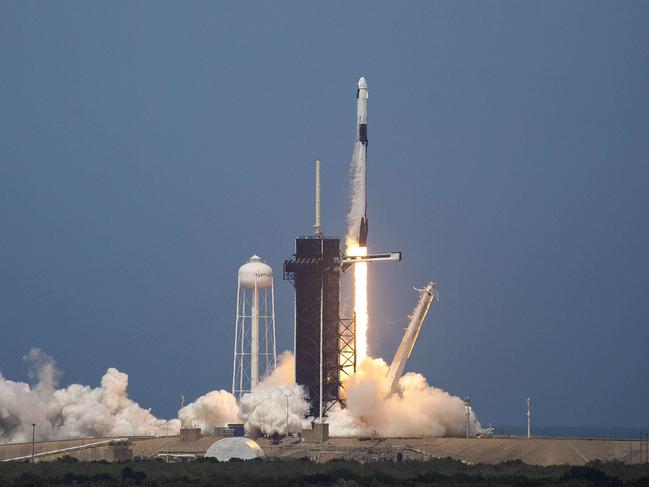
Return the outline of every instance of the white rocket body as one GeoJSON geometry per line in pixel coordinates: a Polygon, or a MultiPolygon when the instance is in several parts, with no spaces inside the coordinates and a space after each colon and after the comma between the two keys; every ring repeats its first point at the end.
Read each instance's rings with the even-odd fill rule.
{"type": "Polygon", "coordinates": [[[361,159],[360,163],[363,168],[363,172],[362,197],[365,203],[364,212],[360,222],[360,226],[358,230],[358,241],[359,247],[367,247],[368,224],[367,209],[367,195],[366,191],[367,183],[367,157],[368,135],[367,127],[368,115],[368,94],[367,83],[364,77],[361,77],[358,82],[357,97],[357,117],[356,140],[357,147],[361,159]]]}
{"type": "MultiPolygon", "coordinates": [[[[363,125],[367,126],[367,113],[368,93],[367,84],[365,78],[361,77],[358,83],[357,96],[357,122],[359,129],[363,125]]],[[[357,140],[363,141],[359,130],[357,134],[357,140]]],[[[367,137],[365,132],[364,142],[367,142],[367,137]]]]}

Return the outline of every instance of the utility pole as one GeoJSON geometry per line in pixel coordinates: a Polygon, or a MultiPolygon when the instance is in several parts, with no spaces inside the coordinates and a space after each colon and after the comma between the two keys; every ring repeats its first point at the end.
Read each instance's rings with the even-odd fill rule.
{"type": "Polygon", "coordinates": [[[31,459],[32,463],[34,462],[35,450],[35,428],[36,424],[34,423],[32,423],[32,452],[31,459]]]}
{"type": "Polygon", "coordinates": [[[527,399],[527,438],[531,440],[531,399],[529,396],[527,399]]]}
{"type": "Polygon", "coordinates": [[[643,443],[642,438],[641,436],[639,443],[639,463],[643,463],[643,443]]]}
{"type": "Polygon", "coordinates": [[[288,438],[289,434],[289,397],[291,397],[291,393],[285,390],[284,394],[286,398],[286,435],[288,438]]]}

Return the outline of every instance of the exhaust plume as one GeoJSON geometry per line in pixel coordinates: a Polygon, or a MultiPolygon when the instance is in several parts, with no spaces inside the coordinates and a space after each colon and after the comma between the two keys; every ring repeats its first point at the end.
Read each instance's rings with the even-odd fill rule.
{"type": "MultiPolygon", "coordinates": [[[[23,358],[31,364],[30,376],[36,383],[32,385],[7,379],[0,374],[0,442],[23,442],[31,440],[31,423],[37,423],[36,436],[38,441],[71,438],[178,434],[181,425],[208,428],[244,421],[247,433],[271,435],[286,433],[287,395],[288,399],[288,429],[292,434],[309,427],[312,418],[307,417],[309,407],[303,388],[295,383],[293,355],[289,352],[282,353],[277,367],[254,391],[243,396],[238,407],[233,395],[223,390],[209,392],[177,412],[180,419],[161,420],[127,396],[128,375],[110,367],[102,378],[100,388],[74,384],[64,388],[57,388],[60,374],[52,358],[38,349],[33,349],[23,358]]],[[[398,393],[391,394],[385,379],[389,366],[382,360],[367,357],[360,365],[356,373],[344,382],[347,397],[345,409],[335,408],[327,414],[331,436],[355,436],[376,433],[382,436],[464,436],[466,425],[465,407],[462,400],[428,384],[422,374],[408,373],[400,378],[398,393]]],[[[469,420],[473,432],[481,426],[472,411],[469,420]]]]}
{"type": "Polygon", "coordinates": [[[289,352],[284,352],[280,357],[277,368],[259,384],[255,390],[242,396],[240,404],[240,413],[245,422],[245,428],[248,433],[271,435],[275,433],[286,434],[287,430],[287,398],[288,400],[288,432],[296,433],[309,426],[309,421],[305,419],[309,410],[309,405],[306,399],[304,389],[295,383],[295,363],[294,356],[289,352]]]}
{"type": "Polygon", "coordinates": [[[199,427],[208,432],[214,427],[244,421],[246,430],[265,434],[286,433],[286,394],[289,394],[289,431],[296,432],[309,425],[305,418],[309,408],[302,387],[294,383],[294,358],[289,351],[281,355],[278,366],[253,392],[243,396],[240,407],[231,393],[224,390],[211,391],[179,410],[177,419],[166,420],[156,418],[151,412],[129,398],[127,393],[128,375],[113,368],[107,369],[98,388],[76,384],[63,388],[57,388],[61,374],[52,358],[38,349],[32,349],[23,359],[31,364],[29,376],[36,384],[12,381],[0,374],[0,442],[23,442],[31,440],[31,423],[37,423],[36,440],[46,440],[85,437],[138,436],[159,436],[169,434],[178,434],[181,424],[186,427],[199,427]]]}
{"type": "Polygon", "coordinates": [[[239,412],[235,397],[230,392],[223,390],[217,391],[212,391],[200,397],[191,403],[179,410],[178,415],[182,427],[199,427],[205,432],[209,432],[216,426],[225,426],[230,423],[240,423],[239,412]]]}
{"type": "MultiPolygon", "coordinates": [[[[427,436],[436,437],[445,436],[464,437],[466,430],[465,404],[459,397],[453,396],[442,390],[429,385],[423,375],[410,372],[401,377],[399,384],[399,393],[390,394],[389,384],[385,380],[388,370],[387,364],[381,359],[374,359],[367,357],[360,365],[356,374],[348,378],[343,384],[347,394],[346,408],[333,411],[329,414],[330,432],[331,436],[347,436],[368,435],[375,432],[382,436],[390,437],[427,436]]],[[[473,432],[481,427],[472,411],[469,421],[473,432]]]]}
{"type": "MultiPolygon", "coordinates": [[[[360,246],[359,239],[359,229],[362,225],[362,220],[366,213],[366,145],[357,140],[354,146],[351,164],[350,208],[347,217],[346,253],[351,256],[360,256],[367,255],[367,246],[360,246]]],[[[367,339],[369,318],[368,314],[367,291],[368,272],[367,263],[355,263],[353,270],[354,274],[354,310],[356,321],[356,352],[358,362],[362,361],[368,354],[368,348],[367,339]]]]}

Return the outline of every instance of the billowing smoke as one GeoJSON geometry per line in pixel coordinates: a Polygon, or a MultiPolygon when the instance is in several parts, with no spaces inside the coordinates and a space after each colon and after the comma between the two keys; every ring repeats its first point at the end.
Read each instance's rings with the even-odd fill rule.
{"type": "Polygon", "coordinates": [[[230,423],[240,423],[239,410],[235,397],[231,393],[224,390],[212,391],[200,397],[190,404],[179,410],[178,417],[183,427],[199,427],[204,431],[208,431],[215,426],[225,426],[230,423]]]}
{"type": "Polygon", "coordinates": [[[30,377],[36,381],[35,385],[8,380],[0,374],[0,440],[14,442],[31,440],[31,424],[37,423],[36,435],[38,439],[55,439],[94,436],[99,437],[137,435],[157,435],[178,432],[180,424],[178,420],[160,420],[131,400],[127,395],[128,375],[110,367],[102,378],[100,387],[94,388],[76,384],[57,389],[60,374],[52,358],[38,349],[33,349],[23,358],[31,364],[30,377]]]}
{"type": "MultiPolygon", "coordinates": [[[[275,433],[285,434],[287,427],[287,399],[288,403],[288,429],[292,434],[309,427],[308,405],[303,388],[295,384],[293,355],[289,352],[282,354],[277,368],[261,382],[255,391],[243,396],[239,405],[229,392],[222,390],[207,393],[178,411],[179,419],[165,420],[157,418],[127,396],[128,375],[109,367],[97,388],[75,384],[57,389],[60,374],[52,358],[36,348],[23,358],[31,364],[30,377],[35,381],[34,385],[9,380],[0,375],[0,442],[30,441],[31,437],[31,423],[37,423],[37,440],[94,436],[98,437],[177,434],[181,425],[209,428],[242,421],[249,433],[271,435],[275,433]]],[[[330,433],[334,436],[355,436],[376,433],[382,436],[463,436],[466,428],[465,408],[461,399],[429,385],[421,374],[407,373],[400,380],[398,393],[390,394],[384,381],[388,368],[384,360],[367,358],[361,363],[357,372],[344,382],[347,397],[345,409],[335,408],[329,412],[330,433]]],[[[469,421],[473,430],[480,426],[472,412],[469,421]]]]}
{"type": "Polygon", "coordinates": [[[365,215],[366,192],[366,166],[364,162],[366,159],[366,146],[357,141],[354,146],[350,168],[350,208],[347,217],[347,231],[346,244],[348,248],[358,246],[358,238],[361,219],[365,215]]]}
{"type": "Polygon", "coordinates": [[[229,423],[243,422],[248,433],[271,435],[275,433],[285,434],[287,429],[287,397],[288,399],[288,427],[290,432],[298,432],[309,425],[305,418],[309,408],[302,387],[296,384],[294,371],[295,363],[293,355],[289,352],[284,352],[280,357],[277,366],[270,375],[264,378],[253,392],[244,394],[238,407],[235,397],[229,392],[223,390],[213,391],[199,398],[179,411],[179,417],[183,426],[197,426],[208,430],[213,426],[224,426],[229,423]]]}
{"type": "MultiPolygon", "coordinates": [[[[423,375],[415,373],[407,373],[399,380],[399,392],[391,394],[385,379],[389,367],[382,359],[373,359],[368,357],[360,365],[356,373],[345,381],[344,385],[347,395],[346,408],[333,410],[329,416],[330,434],[334,436],[353,436],[376,433],[382,436],[398,437],[417,436],[464,436],[466,429],[465,403],[458,397],[452,396],[442,390],[429,385],[423,375]]],[[[472,431],[480,427],[472,411],[469,421],[472,431]]]]}
{"type": "Polygon", "coordinates": [[[303,388],[295,383],[295,363],[293,355],[289,352],[284,352],[281,356],[277,368],[267,377],[262,381],[254,391],[242,396],[240,404],[240,413],[245,422],[246,430],[250,433],[271,435],[275,433],[285,434],[287,430],[292,433],[296,433],[309,426],[309,422],[306,418],[309,408],[303,388]],[[287,407],[288,409],[288,427],[287,424],[287,407]]]}
{"type": "Polygon", "coordinates": [[[178,434],[180,427],[200,427],[207,432],[213,427],[244,421],[247,431],[265,434],[286,433],[286,403],[288,394],[289,416],[289,431],[296,432],[309,425],[305,418],[309,408],[302,387],[295,384],[293,355],[289,352],[282,354],[277,368],[261,382],[256,390],[242,397],[240,409],[232,393],[222,390],[209,392],[179,410],[177,419],[167,420],[159,419],[129,398],[127,393],[128,375],[113,368],[108,368],[98,388],[76,384],[57,389],[60,374],[53,359],[38,349],[33,349],[23,358],[32,365],[28,375],[36,384],[12,381],[0,375],[0,442],[19,442],[31,440],[31,424],[37,423],[37,440],[61,439],[81,437],[154,436],[178,434]]]}

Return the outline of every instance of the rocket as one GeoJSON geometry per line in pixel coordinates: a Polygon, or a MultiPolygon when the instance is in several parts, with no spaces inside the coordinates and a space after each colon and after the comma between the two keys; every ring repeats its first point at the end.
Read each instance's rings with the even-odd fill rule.
{"type": "Polygon", "coordinates": [[[357,95],[357,120],[356,143],[360,152],[360,163],[364,168],[364,174],[363,191],[365,202],[364,213],[360,223],[358,242],[360,247],[367,247],[368,226],[367,207],[367,147],[368,143],[367,122],[367,114],[368,94],[367,83],[364,77],[361,77],[358,82],[357,95]]]}

